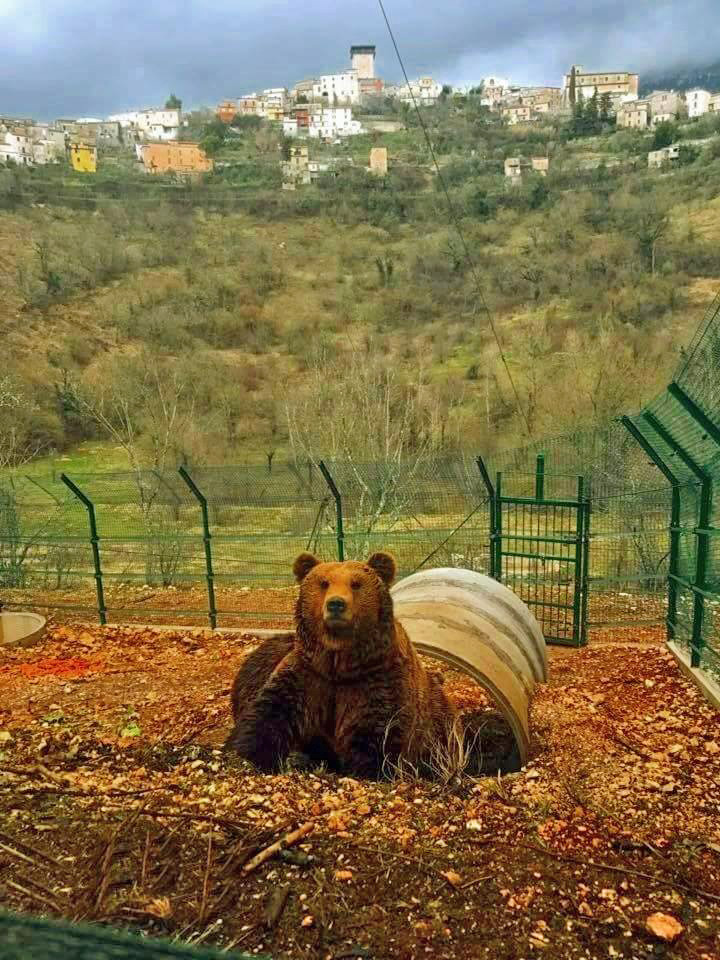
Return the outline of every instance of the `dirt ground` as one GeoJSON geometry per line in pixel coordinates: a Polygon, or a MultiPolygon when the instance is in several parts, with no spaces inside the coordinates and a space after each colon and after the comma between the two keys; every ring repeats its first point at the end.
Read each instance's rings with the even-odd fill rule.
{"type": "MultiPolygon", "coordinates": [[[[127,926],[157,935],[279,958],[493,958],[720,958],[720,717],[680,673],[654,631],[628,641],[628,630],[579,650],[550,649],[550,682],[538,691],[533,707],[534,754],[524,771],[499,779],[455,778],[448,784],[403,780],[380,784],[312,772],[264,776],[219,751],[229,728],[229,687],[238,662],[255,640],[247,635],[69,624],[52,626],[40,646],[0,654],[0,904],[10,909],[127,926]],[[304,824],[310,824],[300,843],[249,871],[244,868],[255,853],[304,824]]],[[[467,706],[483,699],[469,681],[449,674],[445,682],[467,706]]]]}
{"type": "MultiPolygon", "coordinates": [[[[113,583],[105,586],[105,598],[109,622],[135,623],[160,625],[171,623],[194,627],[208,625],[208,599],[205,584],[184,584],[180,587],[113,583]]],[[[290,628],[298,590],[295,586],[267,587],[216,584],[217,627],[241,630],[290,628]]],[[[656,594],[590,591],[588,624],[596,635],[600,629],[611,629],[613,639],[645,639],[649,634],[646,624],[664,624],[666,597],[656,594]]],[[[84,584],[61,590],[18,589],[4,590],[2,599],[8,609],[32,609],[42,614],[50,613],[66,622],[97,621],[97,598],[93,584],[84,584]]],[[[660,636],[658,630],[651,630],[653,636],[660,636]]]]}

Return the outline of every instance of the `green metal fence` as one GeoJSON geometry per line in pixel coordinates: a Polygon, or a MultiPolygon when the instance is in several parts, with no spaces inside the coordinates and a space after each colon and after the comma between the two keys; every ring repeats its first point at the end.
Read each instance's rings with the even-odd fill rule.
{"type": "Polygon", "coordinates": [[[582,646],[587,640],[587,572],[589,537],[589,502],[584,495],[584,477],[577,476],[575,495],[546,495],[545,458],[538,454],[535,476],[511,475],[513,491],[508,491],[501,472],[497,472],[494,485],[490,485],[488,491],[491,501],[491,539],[490,574],[513,589],[532,610],[540,623],[547,642],[568,646],[582,646]],[[528,480],[534,482],[534,492],[525,489],[528,480]]]}
{"type": "Polygon", "coordinates": [[[8,602],[107,621],[178,622],[226,626],[289,623],[293,602],[291,563],[295,554],[309,548],[325,559],[364,557],[379,547],[394,551],[402,576],[425,566],[456,566],[482,571],[509,582],[537,612],[550,639],[579,645],[591,632],[609,627],[663,627],[701,669],[720,672],[720,558],[717,485],[720,478],[720,297],[682,358],[671,384],[643,410],[597,428],[548,439],[483,459],[472,455],[376,463],[337,461],[183,468],[179,471],[136,471],[42,476],[15,474],[0,479],[0,598],[8,602]]]}
{"type": "Polygon", "coordinates": [[[486,569],[489,556],[487,498],[476,464],[472,459],[423,461],[413,464],[314,463],[273,465],[273,469],[251,466],[182,469],[178,472],[147,471],[38,477],[15,475],[2,486],[7,518],[0,517],[0,588],[7,602],[25,603],[69,614],[96,611],[101,622],[126,618],[152,620],[174,615],[213,626],[287,617],[291,611],[292,561],[296,554],[309,548],[325,559],[363,557],[382,547],[394,550],[403,575],[427,563],[486,569]]]}
{"type": "Polygon", "coordinates": [[[32,957],[41,960],[161,960],[166,957],[175,960],[217,960],[230,957],[240,960],[249,960],[250,954],[234,952],[230,954],[216,949],[186,946],[159,939],[146,938],[105,927],[62,922],[0,911],[0,957],[4,960],[27,960],[32,957]]]}

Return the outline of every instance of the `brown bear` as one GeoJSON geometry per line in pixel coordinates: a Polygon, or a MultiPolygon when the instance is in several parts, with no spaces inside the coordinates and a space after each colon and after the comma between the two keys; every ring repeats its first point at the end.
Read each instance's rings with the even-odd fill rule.
{"type": "Polygon", "coordinates": [[[420,769],[428,760],[436,744],[445,743],[457,713],[437,677],[424,669],[403,627],[395,620],[389,588],[397,572],[394,559],[386,553],[374,553],[366,563],[352,561],[323,563],[307,552],[297,557],[292,570],[301,587],[295,610],[295,637],[270,637],[244,660],[231,691],[235,727],[226,745],[264,771],[277,770],[293,751],[305,751],[318,758],[336,758],[339,771],[371,779],[390,774],[402,762],[420,769]]]}

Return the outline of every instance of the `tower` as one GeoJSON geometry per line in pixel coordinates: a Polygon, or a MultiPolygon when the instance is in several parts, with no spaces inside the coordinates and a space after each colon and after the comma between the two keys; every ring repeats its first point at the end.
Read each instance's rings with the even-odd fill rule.
{"type": "Polygon", "coordinates": [[[375,61],[376,47],[373,45],[354,45],[350,47],[351,69],[357,72],[358,79],[373,79],[375,76],[375,61]]]}

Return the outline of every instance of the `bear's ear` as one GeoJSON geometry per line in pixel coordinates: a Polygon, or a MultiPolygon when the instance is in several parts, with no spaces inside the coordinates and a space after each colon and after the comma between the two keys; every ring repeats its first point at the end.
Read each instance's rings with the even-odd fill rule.
{"type": "Polygon", "coordinates": [[[297,582],[300,583],[306,576],[320,561],[313,555],[308,552],[302,552],[295,560],[293,564],[293,573],[297,582]]]}
{"type": "Polygon", "coordinates": [[[387,586],[391,585],[395,578],[396,572],[396,563],[394,559],[390,554],[383,552],[376,552],[367,561],[368,565],[374,570],[387,586]]]}

